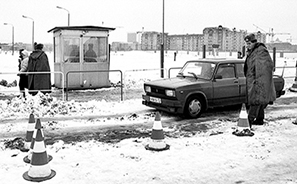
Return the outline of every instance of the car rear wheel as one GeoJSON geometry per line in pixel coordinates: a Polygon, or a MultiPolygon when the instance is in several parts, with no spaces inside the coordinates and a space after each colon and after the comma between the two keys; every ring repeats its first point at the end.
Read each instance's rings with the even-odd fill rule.
{"type": "Polygon", "coordinates": [[[186,103],[184,112],[186,117],[191,118],[196,118],[200,117],[201,114],[204,108],[204,104],[201,98],[197,96],[194,96],[190,97],[187,101],[187,103],[186,103]]]}

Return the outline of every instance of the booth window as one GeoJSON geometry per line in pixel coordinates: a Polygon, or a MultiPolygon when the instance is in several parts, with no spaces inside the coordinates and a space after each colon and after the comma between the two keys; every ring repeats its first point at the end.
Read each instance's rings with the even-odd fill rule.
{"type": "Polygon", "coordinates": [[[54,62],[56,63],[60,63],[61,61],[61,57],[60,59],[61,53],[58,51],[61,51],[57,48],[59,48],[58,45],[59,45],[59,41],[58,37],[55,37],[54,40],[54,46],[55,44],[54,49],[54,56],[55,58],[54,62]]]}
{"type": "Polygon", "coordinates": [[[64,59],[63,57],[64,62],[78,63],[79,61],[80,54],[79,53],[79,38],[64,38],[64,48],[63,53],[64,59]]]}
{"type": "Polygon", "coordinates": [[[87,62],[106,62],[107,60],[107,50],[106,46],[107,42],[107,38],[105,37],[84,37],[83,40],[83,45],[84,61],[87,62]]]}

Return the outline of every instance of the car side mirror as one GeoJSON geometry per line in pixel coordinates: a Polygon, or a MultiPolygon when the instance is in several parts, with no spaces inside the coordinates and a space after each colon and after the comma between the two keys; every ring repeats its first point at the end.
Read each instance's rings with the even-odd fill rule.
{"type": "Polygon", "coordinates": [[[222,79],[223,78],[222,75],[216,74],[214,78],[215,79],[222,79]]]}

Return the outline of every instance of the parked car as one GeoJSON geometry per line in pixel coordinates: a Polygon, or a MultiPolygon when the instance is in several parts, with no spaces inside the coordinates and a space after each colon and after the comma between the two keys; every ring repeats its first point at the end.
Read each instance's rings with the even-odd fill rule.
{"type": "MultiPolygon", "coordinates": [[[[188,118],[198,118],[201,114],[209,108],[221,107],[242,104],[246,102],[246,79],[243,72],[244,60],[242,59],[202,59],[198,60],[192,60],[186,62],[176,77],[156,80],[144,83],[144,88],[145,94],[141,96],[143,99],[142,104],[159,110],[182,115],[188,118]]],[[[279,97],[285,93],[284,89],[284,80],[282,76],[274,75],[273,78],[275,84],[276,96],[279,97]]]]}

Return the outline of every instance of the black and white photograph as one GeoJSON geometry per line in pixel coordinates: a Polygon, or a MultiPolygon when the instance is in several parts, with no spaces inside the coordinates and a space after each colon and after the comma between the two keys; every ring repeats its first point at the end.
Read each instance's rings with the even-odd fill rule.
{"type": "Polygon", "coordinates": [[[84,0],[14,0],[6,1],[2,0],[0,10],[0,184],[23,184],[37,182],[48,184],[64,183],[79,184],[297,184],[297,8],[297,0],[84,0]]]}

